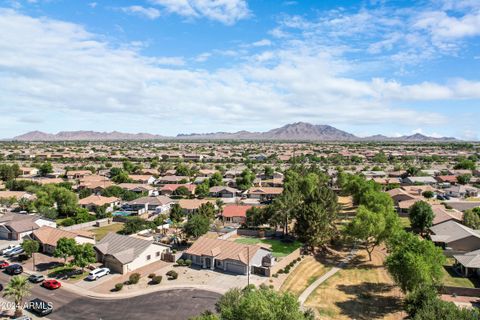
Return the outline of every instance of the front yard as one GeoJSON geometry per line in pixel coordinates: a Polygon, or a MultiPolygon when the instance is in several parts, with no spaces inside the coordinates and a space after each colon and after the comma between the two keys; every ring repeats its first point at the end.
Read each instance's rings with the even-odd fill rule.
{"type": "Polygon", "coordinates": [[[280,288],[280,291],[289,292],[295,295],[295,296],[299,296],[307,287],[315,281],[321,276],[330,270],[330,267],[326,266],[312,256],[307,256],[293,271],[287,278],[280,288]]]}
{"type": "Polygon", "coordinates": [[[252,245],[259,244],[267,245],[272,252],[272,255],[277,258],[281,258],[286,256],[302,246],[301,242],[296,241],[292,242],[284,242],[280,240],[274,239],[264,239],[249,237],[242,237],[235,239],[235,242],[245,244],[250,244],[252,245]]]}
{"type": "Polygon", "coordinates": [[[480,287],[480,279],[476,278],[469,278],[463,277],[457,273],[454,269],[452,265],[454,260],[448,257],[446,265],[444,265],[443,274],[444,272],[443,281],[443,285],[447,286],[460,287],[464,287],[471,288],[480,287]]]}

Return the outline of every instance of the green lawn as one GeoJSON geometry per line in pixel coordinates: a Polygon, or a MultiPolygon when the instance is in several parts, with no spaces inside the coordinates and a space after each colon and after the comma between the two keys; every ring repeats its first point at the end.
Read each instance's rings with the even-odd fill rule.
{"type": "Polygon", "coordinates": [[[94,233],[97,241],[101,240],[103,238],[110,232],[115,232],[115,233],[123,228],[123,223],[113,223],[102,227],[94,228],[90,230],[88,230],[94,233]]]}
{"type": "Polygon", "coordinates": [[[271,246],[270,248],[273,256],[279,258],[284,257],[288,255],[303,245],[297,241],[291,243],[283,242],[279,240],[271,239],[247,238],[240,238],[235,240],[235,242],[245,244],[267,244],[271,246]]]}
{"type": "Polygon", "coordinates": [[[409,218],[407,217],[400,217],[400,222],[403,228],[409,228],[411,227],[411,223],[409,218]]]}
{"type": "Polygon", "coordinates": [[[445,286],[464,287],[470,288],[474,288],[478,286],[478,280],[471,278],[462,277],[455,273],[455,272],[452,267],[453,266],[444,266],[443,271],[443,283],[445,286]]]}
{"type": "Polygon", "coordinates": [[[61,279],[65,280],[64,278],[69,278],[66,280],[72,281],[74,281],[79,280],[84,278],[88,275],[89,271],[88,272],[86,268],[84,272],[83,272],[79,269],[77,269],[73,267],[66,266],[63,266],[55,268],[49,270],[48,277],[53,278],[61,279]]]}

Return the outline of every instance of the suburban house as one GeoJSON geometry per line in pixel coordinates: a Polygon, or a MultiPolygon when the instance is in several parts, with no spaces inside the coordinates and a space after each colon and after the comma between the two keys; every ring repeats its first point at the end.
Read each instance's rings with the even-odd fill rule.
{"type": "Polygon", "coordinates": [[[433,204],[431,206],[434,213],[434,217],[432,225],[436,225],[450,220],[460,223],[462,222],[463,218],[463,213],[457,210],[452,209],[448,210],[442,205],[440,204],[433,204]]]}
{"type": "Polygon", "coordinates": [[[480,249],[480,234],[479,232],[461,224],[451,220],[430,227],[431,234],[429,238],[436,244],[441,246],[445,249],[461,252],[469,252],[480,249]]]}
{"type": "Polygon", "coordinates": [[[161,213],[165,212],[169,210],[174,201],[168,197],[164,196],[149,196],[147,197],[143,197],[127,202],[123,207],[125,210],[139,212],[143,212],[148,211],[150,212],[161,213]]]}
{"type": "Polygon", "coordinates": [[[79,200],[78,203],[81,207],[88,209],[90,211],[96,211],[97,208],[105,206],[107,212],[110,212],[114,210],[114,208],[120,205],[120,199],[119,199],[115,197],[106,197],[98,195],[91,195],[89,196],[79,200]]]}
{"type": "Polygon", "coordinates": [[[155,187],[152,186],[147,184],[135,183],[122,183],[117,186],[121,187],[124,190],[126,190],[141,194],[145,193],[149,196],[154,196],[158,195],[158,192],[155,187]]]}
{"type": "Polygon", "coordinates": [[[183,257],[191,260],[193,265],[201,266],[202,268],[214,270],[215,269],[238,274],[247,274],[248,267],[251,268],[250,272],[264,274],[261,269],[271,267],[274,261],[270,251],[259,246],[253,245],[242,244],[227,240],[213,239],[206,237],[200,237],[191,247],[184,252],[183,257]]]}
{"type": "Polygon", "coordinates": [[[430,176],[421,176],[417,177],[407,177],[403,179],[403,183],[411,185],[421,184],[430,185],[435,185],[437,184],[437,180],[434,178],[430,176]]]}
{"type": "Polygon", "coordinates": [[[19,169],[21,178],[22,177],[32,177],[37,175],[39,171],[37,168],[24,167],[20,167],[19,169]]]}
{"type": "Polygon", "coordinates": [[[134,175],[130,174],[129,177],[134,183],[149,184],[153,184],[156,180],[154,176],[150,175],[134,175]]]}
{"type": "Polygon", "coordinates": [[[86,243],[95,244],[95,237],[93,233],[88,231],[82,230],[69,231],[55,228],[48,226],[43,226],[35,231],[29,236],[34,240],[38,241],[40,244],[41,252],[49,254],[53,254],[56,248],[59,239],[64,238],[74,239],[78,244],[82,244],[86,243]]]}
{"type": "Polygon", "coordinates": [[[210,200],[202,199],[180,199],[178,203],[185,213],[188,214],[194,213],[202,204],[211,203],[215,205],[215,202],[210,200]]]}
{"type": "Polygon", "coordinates": [[[209,189],[209,193],[211,197],[231,198],[233,198],[240,194],[241,191],[237,189],[229,187],[221,186],[214,186],[209,189]]]}
{"type": "Polygon", "coordinates": [[[82,179],[93,174],[92,173],[90,170],[71,170],[73,171],[68,171],[66,174],[67,179],[71,180],[76,179],[82,179]]]}
{"type": "Polygon", "coordinates": [[[448,184],[455,185],[457,182],[457,177],[454,175],[444,175],[440,176],[437,176],[435,177],[438,182],[444,184],[448,184]]]}
{"type": "Polygon", "coordinates": [[[191,195],[195,193],[196,185],[194,184],[166,184],[160,188],[160,193],[163,195],[172,195],[178,188],[183,187],[187,188],[187,189],[191,195]]]}
{"type": "Polygon", "coordinates": [[[399,203],[403,201],[419,199],[419,197],[413,195],[401,188],[396,188],[394,189],[389,190],[385,193],[388,193],[394,202],[395,206],[398,206],[399,203]]]}
{"type": "Polygon", "coordinates": [[[0,199],[6,199],[15,198],[16,201],[19,201],[21,199],[33,200],[37,197],[34,195],[24,191],[0,191],[0,199]]]}
{"type": "Polygon", "coordinates": [[[245,205],[226,205],[223,209],[221,216],[223,221],[229,223],[242,224],[246,222],[246,212],[253,206],[245,205]]]}
{"type": "Polygon", "coordinates": [[[248,197],[251,198],[258,199],[261,201],[269,201],[279,195],[283,192],[283,188],[277,187],[253,187],[248,190],[248,197]]]}
{"type": "Polygon", "coordinates": [[[34,230],[38,229],[43,226],[49,226],[55,228],[56,226],[55,221],[49,220],[45,218],[35,215],[31,215],[11,213],[7,213],[0,217],[0,239],[9,240],[20,240],[24,237],[31,234],[34,230]]]}
{"type": "Polygon", "coordinates": [[[460,272],[463,276],[468,277],[473,275],[480,276],[480,249],[476,250],[463,254],[458,254],[453,256],[456,261],[455,266],[459,266],[460,272]]]}
{"type": "Polygon", "coordinates": [[[121,235],[111,232],[105,236],[102,240],[97,243],[94,247],[97,254],[97,260],[114,272],[124,274],[142,267],[162,259],[162,254],[167,252],[171,249],[169,247],[156,242],[152,240],[147,240],[129,236],[121,235]]]}
{"type": "Polygon", "coordinates": [[[159,185],[170,184],[179,184],[184,183],[190,181],[190,177],[186,176],[179,176],[169,175],[171,176],[167,176],[159,177],[155,182],[155,184],[161,184],[159,185]]]}
{"type": "Polygon", "coordinates": [[[455,185],[445,189],[445,193],[449,196],[459,198],[477,197],[478,195],[478,189],[472,186],[459,185],[455,185]]]}

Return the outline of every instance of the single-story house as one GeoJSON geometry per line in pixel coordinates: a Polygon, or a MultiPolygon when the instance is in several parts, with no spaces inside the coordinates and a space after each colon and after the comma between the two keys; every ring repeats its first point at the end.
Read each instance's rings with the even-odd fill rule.
{"type": "Polygon", "coordinates": [[[178,188],[183,187],[187,188],[190,194],[194,194],[196,189],[196,185],[194,184],[164,184],[160,189],[160,193],[163,195],[172,195],[178,188]]]}
{"type": "Polygon", "coordinates": [[[94,174],[89,170],[74,170],[70,171],[67,171],[66,175],[68,180],[77,179],[81,179],[86,178],[84,177],[94,174]]]}
{"type": "Polygon", "coordinates": [[[25,167],[20,167],[19,169],[21,178],[22,177],[32,177],[37,175],[39,171],[37,168],[25,167]]]}
{"type": "Polygon", "coordinates": [[[403,201],[419,199],[419,197],[411,194],[401,188],[396,188],[394,189],[389,190],[385,193],[388,193],[394,202],[394,203],[397,207],[399,203],[403,201]]]}
{"type": "Polygon", "coordinates": [[[248,267],[251,268],[250,272],[257,273],[257,269],[268,268],[275,262],[269,250],[256,245],[252,245],[242,244],[227,240],[213,239],[206,237],[200,237],[193,245],[184,252],[183,257],[192,261],[192,264],[200,266],[203,268],[212,270],[216,269],[237,274],[247,274],[248,267]]]}
{"type": "Polygon", "coordinates": [[[241,224],[245,223],[246,219],[246,212],[253,206],[247,205],[226,205],[223,209],[221,216],[224,222],[234,223],[241,224]]]}
{"type": "Polygon", "coordinates": [[[457,183],[457,177],[454,175],[440,175],[442,176],[437,176],[435,177],[438,182],[441,183],[448,183],[454,185],[457,183]]]}
{"type": "Polygon", "coordinates": [[[134,183],[151,184],[153,184],[156,180],[154,176],[152,175],[134,175],[130,174],[129,177],[134,183]]]}
{"type": "Polygon", "coordinates": [[[97,256],[97,260],[112,271],[123,274],[130,272],[154,262],[161,260],[162,254],[167,252],[171,249],[169,247],[151,240],[146,240],[134,237],[124,235],[120,235],[112,232],[108,234],[94,246],[97,256]]]}
{"type": "Polygon", "coordinates": [[[480,234],[479,232],[452,220],[450,220],[431,227],[430,228],[431,235],[430,236],[431,240],[436,244],[442,246],[444,249],[448,248],[455,251],[468,252],[480,249],[480,234]]]}
{"type": "Polygon", "coordinates": [[[241,191],[237,189],[226,186],[214,186],[209,189],[209,193],[211,197],[231,198],[233,198],[237,196],[241,191]]]}
{"type": "Polygon", "coordinates": [[[437,184],[437,180],[434,178],[430,176],[420,176],[416,177],[407,177],[403,179],[403,183],[411,185],[420,184],[430,185],[434,185],[437,184]]]}
{"type": "Polygon", "coordinates": [[[79,200],[78,203],[81,207],[85,208],[91,211],[95,211],[97,209],[96,208],[104,206],[106,207],[106,211],[109,212],[113,211],[114,207],[119,206],[120,204],[120,199],[119,199],[115,197],[106,197],[98,195],[91,195],[89,196],[79,200]]]}
{"type": "Polygon", "coordinates": [[[478,195],[478,189],[472,186],[459,185],[455,185],[445,189],[445,193],[450,196],[460,198],[477,197],[478,195]]]}
{"type": "Polygon", "coordinates": [[[55,228],[47,226],[43,226],[35,231],[29,236],[33,239],[36,240],[40,243],[41,251],[48,254],[53,254],[56,248],[59,239],[64,238],[74,239],[76,243],[81,244],[88,243],[95,244],[95,237],[93,233],[88,231],[82,230],[75,230],[69,231],[55,228]]]}
{"type": "Polygon", "coordinates": [[[147,193],[148,196],[157,196],[158,192],[156,188],[152,186],[147,184],[135,183],[120,183],[122,184],[118,184],[118,186],[125,190],[131,191],[137,193],[147,193]]]}
{"type": "Polygon", "coordinates": [[[480,276],[480,249],[476,250],[463,254],[459,254],[453,256],[456,261],[455,265],[458,265],[462,274],[466,277],[474,275],[480,276]]]}
{"type": "Polygon", "coordinates": [[[15,198],[16,201],[20,201],[18,200],[22,199],[32,200],[36,199],[36,196],[27,192],[23,191],[0,191],[0,199],[6,199],[15,198]]]}
{"type": "Polygon", "coordinates": [[[44,226],[56,227],[56,222],[36,215],[31,215],[12,213],[7,213],[0,217],[0,239],[9,240],[19,240],[29,235],[34,231],[44,226]]]}
{"type": "Polygon", "coordinates": [[[463,219],[463,213],[457,210],[452,209],[448,210],[442,205],[440,204],[433,204],[431,206],[434,213],[434,217],[432,225],[436,225],[447,221],[452,220],[456,222],[461,223],[463,219]]]}
{"type": "Polygon", "coordinates": [[[215,202],[211,200],[201,199],[180,199],[178,203],[183,210],[186,214],[194,213],[202,204],[211,203],[215,205],[215,202]]]}
{"type": "Polygon", "coordinates": [[[123,206],[126,210],[133,211],[146,211],[158,213],[162,213],[169,210],[174,201],[168,197],[164,196],[149,196],[147,197],[142,197],[128,202],[123,206]]]}
{"type": "Polygon", "coordinates": [[[248,190],[248,197],[251,198],[260,199],[260,201],[267,201],[271,200],[282,193],[283,192],[283,188],[277,187],[253,187],[248,190]]]}
{"type": "Polygon", "coordinates": [[[169,176],[163,176],[158,178],[155,182],[155,184],[161,184],[159,185],[168,184],[178,184],[190,181],[190,177],[186,176],[179,176],[171,175],[169,176]]]}

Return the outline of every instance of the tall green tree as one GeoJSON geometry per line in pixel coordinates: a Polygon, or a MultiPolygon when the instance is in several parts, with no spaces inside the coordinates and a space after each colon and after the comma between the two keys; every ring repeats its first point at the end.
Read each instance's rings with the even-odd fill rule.
{"type": "Polygon", "coordinates": [[[169,213],[170,218],[173,222],[178,223],[182,221],[184,217],[183,210],[178,203],[176,203],[171,206],[169,213]]]}
{"type": "Polygon", "coordinates": [[[410,208],[409,213],[409,218],[413,229],[421,233],[425,233],[428,228],[432,226],[434,215],[431,205],[424,201],[418,201],[410,208]]]}
{"type": "Polygon", "coordinates": [[[42,163],[39,167],[39,172],[40,176],[44,176],[48,175],[48,174],[53,172],[53,167],[51,162],[44,162],[46,163],[42,163]]]}
{"type": "Polygon", "coordinates": [[[183,230],[187,237],[195,238],[195,239],[207,233],[209,230],[211,222],[209,218],[207,216],[200,214],[194,214],[189,217],[187,223],[183,226],[183,230]]]}
{"type": "Polygon", "coordinates": [[[73,256],[76,247],[76,243],[74,239],[68,238],[60,238],[57,242],[56,248],[53,253],[54,257],[61,258],[65,259],[64,260],[64,264],[66,264],[67,259],[71,256],[73,256]]]}
{"type": "Polygon", "coordinates": [[[25,253],[28,257],[32,257],[32,254],[38,252],[40,247],[38,242],[34,240],[24,240],[21,245],[25,253]]]}
{"type": "Polygon", "coordinates": [[[473,208],[475,209],[470,209],[465,211],[463,218],[463,224],[475,230],[480,229],[480,208],[473,208]]]}
{"type": "Polygon", "coordinates": [[[96,263],[96,254],[92,244],[88,243],[83,243],[85,244],[77,244],[75,247],[73,254],[73,260],[71,261],[72,265],[74,265],[80,267],[83,271],[85,267],[92,263],[96,263]]]}

